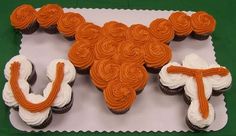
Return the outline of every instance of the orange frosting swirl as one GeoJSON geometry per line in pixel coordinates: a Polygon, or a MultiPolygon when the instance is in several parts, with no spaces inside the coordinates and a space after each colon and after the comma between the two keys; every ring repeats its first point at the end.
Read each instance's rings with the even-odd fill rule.
{"type": "Polygon", "coordinates": [[[47,28],[52,25],[56,25],[58,21],[62,15],[64,11],[63,10],[59,5],[55,4],[48,4],[41,7],[42,8],[38,11],[38,15],[37,20],[41,27],[47,28]]]}
{"type": "Polygon", "coordinates": [[[77,41],[73,43],[69,51],[68,56],[69,60],[73,63],[74,66],[79,68],[84,69],[88,68],[93,64],[94,60],[94,56],[92,52],[92,48],[89,42],[84,40],[79,40],[81,41],[77,41]]]}
{"type": "Polygon", "coordinates": [[[144,65],[144,53],[145,55],[143,48],[143,46],[139,46],[135,45],[132,41],[125,41],[121,42],[118,48],[118,52],[120,60],[120,61],[125,62],[137,63],[142,65],[143,63],[144,65]]]}
{"type": "Polygon", "coordinates": [[[75,37],[76,40],[78,40],[82,39],[90,41],[92,43],[98,42],[97,41],[99,37],[101,28],[98,26],[92,23],[86,23],[88,22],[84,23],[77,27],[75,37]]]}
{"type": "Polygon", "coordinates": [[[29,26],[29,25],[35,21],[36,21],[37,11],[30,5],[24,4],[20,6],[15,9],[12,13],[10,17],[11,25],[17,29],[24,29],[29,26]]]}
{"type": "Polygon", "coordinates": [[[209,34],[213,32],[215,30],[216,22],[214,18],[214,17],[203,11],[198,11],[200,12],[197,12],[191,15],[191,21],[193,29],[194,32],[198,34],[209,34]]]}
{"type": "Polygon", "coordinates": [[[139,44],[141,45],[150,40],[152,36],[150,34],[149,29],[145,26],[140,24],[137,24],[130,26],[127,32],[127,39],[132,40],[135,44],[139,44]]]}
{"type": "Polygon", "coordinates": [[[145,53],[145,58],[144,56],[145,62],[147,67],[159,68],[163,66],[164,65],[169,62],[172,56],[171,48],[167,45],[158,41],[154,41],[154,42],[147,43],[144,47],[145,53]]]}
{"type": "Polygon", "coordinates": [[[119,80],[115,80],[110,82],[109,83],[107,87],[103,92],[104,97],[108,108],[116,112],[122,112],[127,110],[131,107],[134,102],[136,98],[136,93],[134,89],[130,87],[125,84],[121,83],[119,80]]]}
{"type": "Polygon", "coordinates": [[[157,19],[153,21],[152,22],[150,25],[150,31],[154,37],[160,41],[165,43],[169,43],[174,37],[174,28],[173,30],[172,25],[169,20],[163,19],[157,19]]]}
{"type": "Polygon", "coordinates": [[[114,79],[119,77],[120,65],[113,62],[113,61],[106,59],[102,59],[104,60],[99,60],[95,61],[90,70],[90,74],[92,82],[96,85],[94,86],[96,86],[101,89],[105,89],[107,86],[108,82],[114,80],[114,79]]]}
{"type": "Polygon", "coordinates": [[[69,12],[64,14],[60,17],[60,18],[57,23],[57,27],[60,33],[61,33],[66,36],[74,36],[75,34],[76,28],[81,25],[81,24],[85,22],[85,20],[80,14],[76,13],[69,12]]]}
{"type": "Polygon", "coordinates": [[[189,16],[183,12],[179,12],[181,11],[173,13],[172,13],[170,17],[169,16],[169,21],[170,21],[172,25],[176,35],[181,36],[187,36],[191,33],[193,29],[192,30],[191,20],[190,16],[189,16]]]}
{"type": "Polygon", "coordinates": [[[96,59],[108,59],[112,57],[117,51],[118,43],[110,39],[104,38],[99,38],[99,39],[95,45],[94,50],[94,54],[96,59]]]}
{"type": "Polygon", "coordinates": [[[137,91],[139,91],[139,90],[144,88],[146,84],[148,79],[148,75],[146,69],[145,70],[144,66],[134,63],[124,63],[121,65],[120,74],[120,81],[123,83],[128,84],[126,85],[130,86],[137,91]]]}
{"type": "Polygon", "coordinates": [[[105,37],[110,38],[115,41],[119,42],[124,40],[125,38],[126,40],[126,30],[129,28],[124,24],[113,21],[105,23],[103,27],[102,28],[102,33],[105,37]]]}

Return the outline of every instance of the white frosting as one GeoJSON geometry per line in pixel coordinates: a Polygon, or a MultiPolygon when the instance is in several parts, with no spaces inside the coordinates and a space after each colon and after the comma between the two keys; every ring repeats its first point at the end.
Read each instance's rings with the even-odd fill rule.
{"type": "Polygon", "coordinates": [[[160,78],[160,80],[161,84],[170,88],[170,89],[174,89],[179,87],[185,85],[185,80],[186,82],[187,77],[186,75],[179,73],[181,74],[172,74],[167,72],[167,68],[172,65],[175,66],[181,66],[181,65],[175,62],[171,62],[169,63],[162,68],[159,74],[160,78]]]}
{"type": "Polygon", "coordinates": [[[214,114],[215,116],[213,106],[209,103],[208,102],[209,108],[209,114],[207,118],[205,120],[202,116],[200,112],[199,103],[199,101],[197,100],[193,100],[190,105],[187,113],[187,116],[189,120],[192,124],[201,128],[203,128],[210,125],[214,120],[214,114]]]}
{"type": "MultiPolygon", "coordinates": [[[[37,126],[41,125],[48,117],[50,112],[50,108],[45,109],[44,111],[38,112],[31,112],[19,105],[19,115],[23,121],[27,123],[28,125],[37,126]]],[[[27,100],[33,103],[39,103],[45,100],[44,96],[38,95],[32,93],[27,95],[26,96],[27,100]]]]}
{"type": "MultiPolygon", "coordinates": [[[[232,77],[230,73],[229,73],[225,76],[215,75],[207,77],[205,78],[209,78],[208,79],[211,83],[214,90],[220,90],[226,88],[227,88],[231,85],[232,81],[232,77]]],[[[217,64],[213,64],[212,66],[211,64],[209,68],[219,67],[221,66],[217,64]]]]}
{"type": "MultiPolygon", "coordinates": [[[[6,82],[2,93],[2,97],[6,105],[10,107],[16,107],[18,106],[18,102],[16,101],[12,91],[12,89],[9,82],[6,82]]],[[[18,82],[19,86],[22,91],[23,94],[25,95],[29,94],[30,88],[29,84],[24,80],[18,80],[18,82]]]]}
{"type": "Polygon", "coordinates": [[[190,54],[186,56],[185,55],[184,61],[183,59],[182,63],[184,67],[193,68],[201,69],[208,68],[208,63],[204,60],[195,54],[190,54]]]}
{"type": "Polygon", "coordinates": [[[55,79],[56,75],[56,67],[58,62],[63,62],[65,64],[64,67],[64,77],[63,82],[67,82],[66,83],[70,82],[74,80],[76,75],[76,71],[73,65],[69,60],[61,59],[56,59],[54,60],[48,65],[47,70],[47,74],[48,78],[52,81],[55,79]]]}
{"type": "Polygon", "coordinates": [[[10,68],[12,63],[15,62],[19,62],[21,64],[20,67],[20,79],[25,79],[26,81],[31,74],[32,72],[32,64],[25,56],[21,55],[17,55],[10,59],[10,61],[8,61],[8,62],[5,66],[4,72],[5,76],[5,77],[8,81],[10,78],[10,72],[11,72],[10,68]]]}
{"type": "MultiPolygon", "coordinates": [[[[191,77],[187,79],[184,89],[187,96],[188,94],[189,98],[190,96],[192,100],[194,99],[198,99],[198,91],[197,84],[195,78],[191,77]]],[[[211,95],[212,91],[212,87],[208,80],[209,79],[203,78],[204,90],[206,98],[209,99],[211,95]]]]}
{"type": "MultiPolygon", "coordinates": [[[[63,107],[71,101],[72,89],[68,84],[64,83],[62,83],[60,89],[59,93],[58,93],[56,98],[53,103],[52,106],[61,108],[63,107]]],[[[44,97],[46,97],[46,99],[49,95],[51,91],[52,87],[52,83],[49,83],[46,87],[43,92],[44,97]]]]}

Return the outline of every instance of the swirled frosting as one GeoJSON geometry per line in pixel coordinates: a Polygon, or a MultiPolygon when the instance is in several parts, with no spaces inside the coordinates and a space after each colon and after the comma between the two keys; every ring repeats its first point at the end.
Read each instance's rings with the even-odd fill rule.
{"type": "Polygon", "coordinates": [[[20,6],[15,9],[14,10],[11,15],[10,17],[11,25],[15,27],[17,29],[24,29],[30,25],[32,23],[36,21],[37,13],[37,12],[32,6],[27,4],[24,4],[20,6]]]}
{"type": "Polygon", "coordinates": [[[174,30],[172,26],[172,25],[169,20],[163,19],[157,19],[153,21],[152,21],[149,28],[150,28],[150,32],[151,32],[153,36],[161,42],[168,43],[174,38],[174,30]]]}
{"type": "Polygon", "coordinates": [[[95,86],[96,86],[102,89],[105,89],[109,81],[113,80],[118,77],[119,77],[120,65],[113,62],[113,61],[105,59],[101,60],[99,60],[95,61],[93,65],[90,70],[90,75],[91,79],[95,86]]]}
{"type": "Polygon", "coordinates": [[[64,11],[63,10],[59,5],[55,4],[48,4],[43,6],[42,6],[40,10],[38,12],[37,20],[41,27],[47,28],[52,25],[56,25],[58,21],[63,14],[64,11]]]}
{"type": "Polygon", "coordinates": [[[208,102],[209,109],[209,113],[207,118],[203,118],[200,111],[199,112],[200,107],[199,109],[199,104],[198,100],[193,100],[190,105],[187,113],[187,116],[190,122],[194,125],[198,127],[203,128],[210,125],[214,120],[215,116],[213,106],[209,103],[208,102]]]}
{"type": "Polygon", "coordinates": [[[121,112],[129,109],[133,103],[136,97],[136,93],[134,89],[122,83],[118,80],[114,80],[110,82],[109,83],[107,87],[103,92],[105,100],[106,103],[109,109],[119,112],[121,112]]]}
{"type": "Polygon", "coordinates": [[[69,37],[70,36],[74,36],[76,31],[76,28],[85,22],[85,20],[80,14],[71,12],[67,12],[69,13],[64,13],[60,18],[57,23],[57,27],[60,33],[62,33],[64,35],[69,37]]]}
{"type": "Polygon", "coordinates": [[[128,28],[126,25],[118,22],[112,21],[105,23],[101,30],[102,33],[105,37],[110,38],[113,40],[118,42],[123,41],[126,39],[126,32],[128,28]]]}
{"type": "Polygon", "coordinates": [[[148,42],[148,43],[144,45],[145,57],[144,55],[145,62],[147,67],[159,68],[163,66],[164,65],[169,62],[172,56],[171,48],[167,45],[163,43],[156,41],[154,42],[148,42]]]}
{"type": "Polygon", "coordinates": [[[148,79],[148,75],[146,69],[144,68],[145,67],[136,63],[124,63],[121,65],[120,72],[120,81],[123,83],[127,84],[127,86],[129,86],[133,88],[133,89],[139,91],[137,90],[143,89],[144,89],[144,88],[146,84],[148,79]]]}
{"type": "Polygon", "coordinates": [[[187,36],[191,33],[193,29],[191,24],[191,20],[190,16],[189,16],[183,12],[179,12],[181,11],[173,13],[172,13],[170,17],[169,16],[169,20],[171,23],[176,35],[181,36],[187,36]]]}
{"type": "Polygon", "coordinates": [[[92,53],[92,49],[91,44],[87,41],[83,40],[79,40],[79,41],[74,42],[69,51],[68,56],[69,60],[71,61],[74,66],[82,69],[85,69],[89,67],[93,64],[94,60],[94,54],[92,53]]]}
{"type": "Polygon", "coordinates": [[[205,34],[209,34],[213,32],[215,30],[216,22],[214,18],[214,17],[203,11],[198,11],[200,12],[197,12],[191,15],[191,22],[193,29],[193,30],[195,33],[204,35],[205,34]]]}

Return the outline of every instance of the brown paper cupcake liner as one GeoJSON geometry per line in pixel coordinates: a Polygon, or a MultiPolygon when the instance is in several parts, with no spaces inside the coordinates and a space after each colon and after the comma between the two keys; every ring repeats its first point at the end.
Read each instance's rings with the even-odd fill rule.
{"type": "Polygon", "coordinates": [[[206,35],[200,35],[194,32],[192,32],[191,35],[192,38],[199,40],[204,40],[209,39],[207,38],[211,35],[210,34],[206,35]]]}
{"type": "Polygon", "coordinates": [[[71,108],[73,104],[73,94],[72,92],[71,101],[63,107],[62,108],[56,107],[52,107],[52,112],[58,114],[62,114],[68,112],[71,108]]]}
{"type": "Polygon", "coordinates": [[[39,27],[39,25],[37,21],[34,21],[34,22],[29,25],[29,26],[24,29],[16,29],[19,31],[23,33],[24,34],[31,34],[35,32],[39,27]]]}
{"type": "Polygon", "coordinates": [[[58,28],[57,30],[57,25],[52,25],[47,28],[45,28],[41,27],[41,29],[50,34],[55,34],[59,33],[58,28]]]}
{"type": "Polygon", "coordinates": [[[113,113],[119,115],[123,114],[129,111],[130,108],[118,111],[116,110],[114,110],[110,108],[107,108],[113,113]]]}
{"type": "Polygon", "coordinates": [[[185,118],[187,126],[191,129],[195,131],[203,131],[209,127],[210,126],[206,126],[202,128],[201,128],[197,126],[192,124],[188,118],[186,115],[186,120],[185,118]]]}

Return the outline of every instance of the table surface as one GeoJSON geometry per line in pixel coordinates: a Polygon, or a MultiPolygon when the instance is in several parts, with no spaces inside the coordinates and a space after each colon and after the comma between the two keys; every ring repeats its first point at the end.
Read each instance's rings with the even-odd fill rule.
{"type": "MultiPolygon", "coordinates": [[[[58,0],[55,2],[59,4],[63,7],[82,8],[107,8],[130,9],[145,9],[168,10],[174,10],[197,11],[202,10],[207,12],[213,15],[217,21],[217,25],[216,30],[213,34],[213,45],[215,48],[217,60],[218,63],[225,66],[229,68],[234,80],[236,69],[236,53],[234,53],[236,49],[236,43],[235,39],[236,33],[236,18],[234,14],[236,11],[236,0],[229,0],[225,1],[221,0],[207,0],[209,1],[201,0],[196,1],[184,0],[180,0],[176,1],[172,0],[58,0]]],[[[6,81],[3,72],[5,64],[12,56],[18,54],[21,36],[20,34],[15,32],[10,25],[9,17],[13,9],[22,4],[31,4],[35,7],[40,7],[45,4],[50,3],[56,3],[52,0],[42,0],[44,1],[36,0],[32,1],[28,0],[12,1],[4,0],[0,0],[0,44],[0,90],[1,92],[6,81]]],[[[228,116],[228,123],[222,130],[214,132],[186,132],[188,133],[180,132],[167,132],[163,133],[159,132],[156,133],[152,132],[146,132],[140,133],[142,135],[189,135],[187,136],[196,135],[209,135],[213,136],[220,135],[226,135],[228,136],[236,134],[236,107],[234,110],[233,106],[236,102],[236,93],[234,92],[235,86],[231,86],[233,87],[225,94],[225,98],[228,116]]],[[[49,132],[45,133],[41,132],[34,133],[36,132],[29,133],[23,132],[16,129],[12,126],[9,120],[9,108],[6,107],[2,99],[0,99],[0,135],[31,135],[29,136],[38,135],[75,135],[80,134],[89,136],[92,135],[101,135],[103,136],[111,134],[114,135],[135,135],[139,134],[138,132],[132,133],[129,132],[125,133],[121,132],[117,133],[110,133],[102,132],[104,133],[81,132],[77,133],[73,132],[68,133],[64,132],[61,133],[57,132],[53,133],[49,132]]]]}

